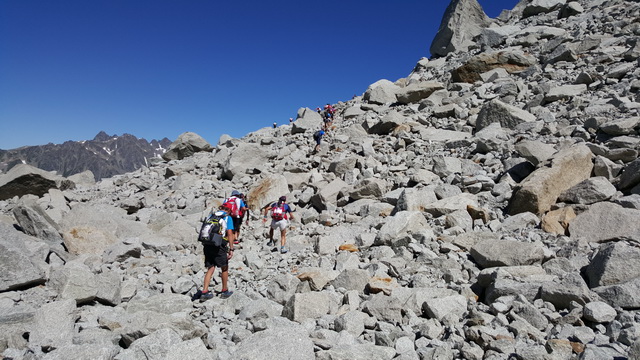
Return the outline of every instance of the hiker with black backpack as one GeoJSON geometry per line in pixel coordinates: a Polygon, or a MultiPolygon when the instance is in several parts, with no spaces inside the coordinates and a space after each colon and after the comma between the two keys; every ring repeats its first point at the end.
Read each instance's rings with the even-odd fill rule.
{"type": "Polygon", "coordinates": [[[198,240],[202,242],[205,259],[205,266],[207,270],[204,277],[203,289],[195,294],[192,299],[203,301],[213,298],[213,294],[209,289],[209,285],[217,265],[221,270],[222,289],[219,294],[223,298],[227,298],[234,293],[228,289],[228,261],[232,258],[234,251],[233,235],[234,225],[233,220],[230,215],[231,210],[228,205],[222,204],[218,211],[211,213],[203,223],[198,240]]]}
{"type": "Polygon", "coordinates": [[[266,222],[268,214],[271,213],[271,219],[272,219],[269,231],[269,241],[268,246],[275,246],[276,244],[273,239],[274,229],[280,229],[280,252],[283,254],[287,252],[286,245],[286,229],[289,224],[289,219],[293,220],[293,216],[291,208],[286,202],[286,196],[281,196],[277,202],[265,207],[263,221],[266,222]]]}

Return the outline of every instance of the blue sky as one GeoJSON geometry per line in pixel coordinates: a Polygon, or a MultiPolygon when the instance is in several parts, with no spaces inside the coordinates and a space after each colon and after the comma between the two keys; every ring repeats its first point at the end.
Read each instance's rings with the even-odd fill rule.
{"type": "MultiPolygon", "coordinates": [[[[354,95],[361,95],[371,83],[381,79],[395,80],[407,76],[420,58],[430,56],[429,49],[449,0],[287,1],[270,2],[253,0],[226,2],[207,0],[1,0],[0,5],[0,149],[92,139],[102,129],[110,135],[128,133],[148,140],[166,138],[173,140],[184,131],[194,131],[214,145],[222,134],[240,137],[273,123],[284,124],[302,107],[315,107],[350,99],[354,95]]],[[[504,9],[512,9],[519,0],[479,0],[488,16],[495,17],[504,9]]]]}

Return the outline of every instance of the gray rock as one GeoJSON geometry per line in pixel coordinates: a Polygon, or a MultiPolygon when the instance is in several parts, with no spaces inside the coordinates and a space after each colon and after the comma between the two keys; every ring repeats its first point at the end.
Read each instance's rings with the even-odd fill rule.
{"type": "Polygon", "coordinates": [[[558,309],[565,309],[570,308],[571,302],[575,302],[582,304],[589,302],[592,296],[587,285],[579,274],[567,274],[560,277],[559,281],[543,283],[540,290],[540,298],[551,303],[558,309]]]}
{"type": "Polygon", "coordinates": [[[392,217],[388,218],[378,233],[375,240],[374,245],[380,245],[401,246],[407,240],[403,240],[403,236],[413,233],[418,233],[429,228],[429,226],[426,219],[422,213],[415,211],[400,211],[392,217]]]}
{"type": "Polygon", "coordinates": [[[526,6],[523,12],[523,17],[529,17],[537,15],[541,13],[548,13],[552,11],[560,8],[565,3],[564,0],[533,0],[526,6]]]}
{"type": "Polygon", "coordinates": [[[186,132],[179,135],[177,139],[171,144],[166,152],[162,156],[165,161],[177,160],[192,156],[194,153],[201,152],[210,152],[214,149],[209,143],[196,133],[190,132],[186,132]]]}
{"type": "Polygon", "coordinates": [[[215,359],[214,353],[207,348],[202,339],[198,338],[194,338],[189,340],[180,342],[171,347],[163,358],[167,360],[198,359],[211,360],[215,359]]]}
{"type": "Polygon", "coordinates": [[[292,134],[311,132],[315,131],[320,128],[320,124],[322,124],[322,117],[319,113],[308,108],[300,108],[297,112],[296,120],[292,124],[292,128],[291,130],[292,134]]]}
{"type": "Polygon", "coordinates": [[[529,265],[541,262],[544,257],[542,244],[538,243],[529,243],[507,240],[496,240],[484,239],[473,246],[470,251],[471,255],[478,264],[483,268],[499,266],[510,266],[529,265]]]}
{"type": "Polygon", "coordinates": [[[267,288],[267,294],[270,299],[282,305],[284,305],[293,294],[294,294],[297,287],[300,282],[297,278],[289,274],[280,274],[275,277],[271,281],[267,288]]]}
{"type": "Polygon", "coordinates": [[[620,177],[620,181],[619,185],[621,189],[627,189],[635,186],[640,184],[640,159],[637,159],[632,162],[626,165],[623,170],[622,174],[620,177]]]}
{"type": "Polygon", "coordinates": [[[336,299],[329,292],[311,292],[307,293],[296,293],[286,303],[283,310],[282,315],[292,321],[298,322],[300,323],[307,319],[313,319],[334,312],[337,305],[336,299]]]}
{"type": "Polygon", "coordinates": [[[504,128],[512,129],[516,127],[516,125],[523,123],[537,121],[534,115],[526,111],[505,103],[499,100],[494,100],[489,102],[485,103],[479,113],[476,122],[476,131],[479,131],[486,127],[492,123],[499,123],[504,128]]]}
{"type": "Polygon", "coordinates": [[[567,100],[582,94],[587,90],[587,85],[583,84],[576,85],[565,85],[552,88],[544,97],[544,101],[548,103],[561,100],[567,100]]]}
{"type": "Polygon", "coordinates": [[[432,82],[424,82],[416,83],[412,84],[400,89],[396,92],[397,102],[404,104],[416,103],[423,99],[427,98],[436,91],[444,89],[444,84],[437,82],[430,81],[432,82]]]}
{"type": "Polygon", "coordinates": [[[640,117],[632,117],[630,118],[620,119],[607,122],[602,125],[598,128],[607,134],[616,136],[636,134],[637,129],[640,128],[640,117]]]}
{"type": "Polygon", "coordinates": [[[175,330],[166,328],[168,329],[160,329],[153,332],[146,336],[136,340],[129,346],[125,353],[122,354],[118,357],[122,358],[126,356],[137,359],[156,358],[165,358],[167,353],[175,346],[183,341],[180,336],[175,330]]]}
{"type": "Polygon", "coordinates": [[[626,282],[613,285],[598,287],[591,289],[596,293],[608,304],[613,307],[619,307],[623,309],[637,309],[640,305],[640,277],[635,278],[626,282]]]}
{"type": "Polygon", "coordinates": [[[604,177],[598,176],[600,177],[593,177],[585,180],[560,194],[558,201],[580,204],[586,204],[586,205],[608,200],[616,194],[616,188],[604,177]]]}
{"type": "Polygon", "coordinates": [[[29,342],[33,345],[47,350],[51,350],[72,344],[74,332],[74,324],[77,318],[76,311],[76,302],[71,299],[68,300],[56,301],[49,303],[43,304],[36,312],[30,334],[29,342]]]}
{"type": "Polygon", "coordinates": [[[424,302],[423,309],[429,317],[440,321],[447,316],[452,316],[458,319],[462,318],[467,309],[467,299],[461,295],[455,295],[446,297],[430,299],[424,302]]]}
{"type": "Polygon", "coordinates": [[[49,286],[56,290],[60,299],[72,299],[79,304],[83,304],[91,301],[95,299],[98,290],[96,278],[88,266],[78,262],[70,262],[63,267],[52,271],[49,281],[49,286]]]}
{"type": "Polygon", "coordinates": [[[357,337],[363,333],[365,329],[365,320],[368,316],[366,314],[359,311],[350,311],[337,317],[334,322],[334,327],[337,332],[346,331],[357,337]]]}
{"type": "Polygon", "coordinates": [[[125,210],[104,204],[75,204],[60,224],[66,248],[73,254],[101,254],[109,247],[119,242],[118,238],[133,238],[149,233],[149,229],[144,225],[127,218],[127,214],[125,210]]]}
{"type": "Polygon", "coordinates": [[[376,82],[370,85],[364,94],[363,99],[371,103],[376,104],[381,104],[381,105],[393,103],[397,100],[396,94],[401,88],[388,80],[383,79],[376,82]]]}
{"type": "Polygon", "coordinates": [[[396,350],[392,347],[379,346],[371,344],[358,344],[354,345],[341,345],[335,346],[328,350],[322,350],[317,353],[315,359],[320,360],[367,360],[371,359],[390,360],[396,355],[396,350]]]}
{"type": "Polygon", "coordinates": [[[354,290],[358,291],[362,293],[369,282],[370,276],[368,271],[360,269],[346,269],[340,273],[331,283],[335,288],[343,288],[347,290],[354,290]]]}
{"type": "Polygon", "coordinates": [[[578,215],[569,225],[569,231],[572,239],[582,239],[591,242],[604,242],[610,240],[635,239],[640,239],[640,211],[635,209],[630,209],[624,208],[616,204],[608,202],[602,202],[591,205],[588,210],[578,215]]]}
{"type": "Polygon", "coordinates": [[[616,318],[617,314],[616,310],[614,308],[603,302],[597,301],[586,303],[583,309],[583,315],[586,320],[591,322],[600,323],[608,323],[612,321],[616,318]]]}
{"type": "Polygon", "coordinates": [[[38,204],[34,203],[29,204],[23,203],[13,208],[12,212],[18,223],[24,232],[27,234],[46,241],[49,244],[53,246],[58,246],[62,244],[62,237],[59,232],[58,226],[38,204]]]}
{"type": "Polygon", "coordinates": [[[472,39],[476,36],[481,34],[483,28],[488,28],[491,23],[491,21],[482,10],[482,8],[476,0],[455,0],[450,3],[446,10],[441,22],[440,27],[430,46],[430,53],[435,56],[445,56],[449,53],[455,51],[464,51],[473,44],[472,39]]]}
{"type": "Polygon", "coordinates": [[[537,214],[541,214],[549,210],[551,206],[556,202],[558,196],[564,191],[590,177],[591,172],[593,168],[592,159],[593,155],[587,147],[582,145],[578,145],[557,152],[551,160],[551,166],[540,168],[532,173],[526,180],[521,183],[511,199],[508,212],[511,214],[515,214],[527,211],[537,214]]]}
{"type": "Polygon", "coordinates": [[[24,195],[31,194],[41,197],[51,189],[65,190],[74,188],[75,184],[69,180],[62,177],[26,164],[18,164],[12,168],[5,174],[0,174],[0,200],[5,200],[17,196],[19,197],[24,195]]]}
{"type": "Polygon", "coordinates": [[[544,143],[540,141],[525,140],[520,142],[516,144],[515,149],[522,157],[526,159],[530,162],[535,166],[537,166],[545,161],[551,157],[556,151],[553,145],[544,143]]]}
{"type": "Polygon", "coordinates": [[[37,244],[36,239],[15,230],[12,226],[0,222],[0,291],[4,291],[17,289],[44,283],[48,277],[45,271],[46,265],[44,257],[38,259],[30,249],[29,244],[37,244]]]}
{"type": "Polygon", "coordinates": [[[115,345],[102,345],[98,346],[91,344],[85,344],[79,345],[73,344],[64,346],[63,346],[45,354],[41,359],[52,360],[79,359],[87,359],[89,358],[99,360],[108,360],[115,359],[121,350],[121,348],[115,345]]]}
{"type": "Polygon", "coordinates": [[[262,172],[271,155],[267,152],[258,144],[246,143],[241,143],[235,148],[227,158],[223,168],[224,177],[231,180],[236,176],[243,176],[247,174],[256,174],[262,172]]]}
{"type": "Polygon", "coordinates": [[[587,276],[590,287],[595,287],[619,284],[633,279],[640,276],[640,249],[623,242],[615,242],[602,245],[587,267],[585,272],[587,276]]]}
{"type": "Polygon", "coordinates": [[[128,313],[134,313],[144,311],[151,311],[168,315],[179,312],[190,310],[193,306],[193,305],[189,297],[181,294],[157,294],[159,295],[154,295],[147,298],[137,297],[129,301],[126,308],[128,313]]]}

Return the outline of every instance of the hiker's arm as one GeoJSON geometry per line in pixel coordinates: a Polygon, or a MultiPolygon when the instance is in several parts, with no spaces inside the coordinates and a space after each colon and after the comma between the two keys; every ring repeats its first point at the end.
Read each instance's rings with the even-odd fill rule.
{"type": "Polygon", "coordinates": [[[228,241],[228,244],[229,248],[227,257],[229,260],[233,256],[234,250],[234,235],[233,230],[226,230],[227,237],[228,241]]]}

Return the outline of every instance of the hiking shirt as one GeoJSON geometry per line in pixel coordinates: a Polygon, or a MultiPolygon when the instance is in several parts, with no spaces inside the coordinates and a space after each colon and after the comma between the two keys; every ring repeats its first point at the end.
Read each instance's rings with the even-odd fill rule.
{"type": "Polygon", "coordinates": [[[271,209],[272,219],[275,213],[276,215],[280,210],[282,211],[282,215],[284,220],[287,220],[288,218],[287,214],[292,212],[291,209],[287,203],[281,204],[278,207],[278,203],[274,203],[271,205],[271,209]]]}

